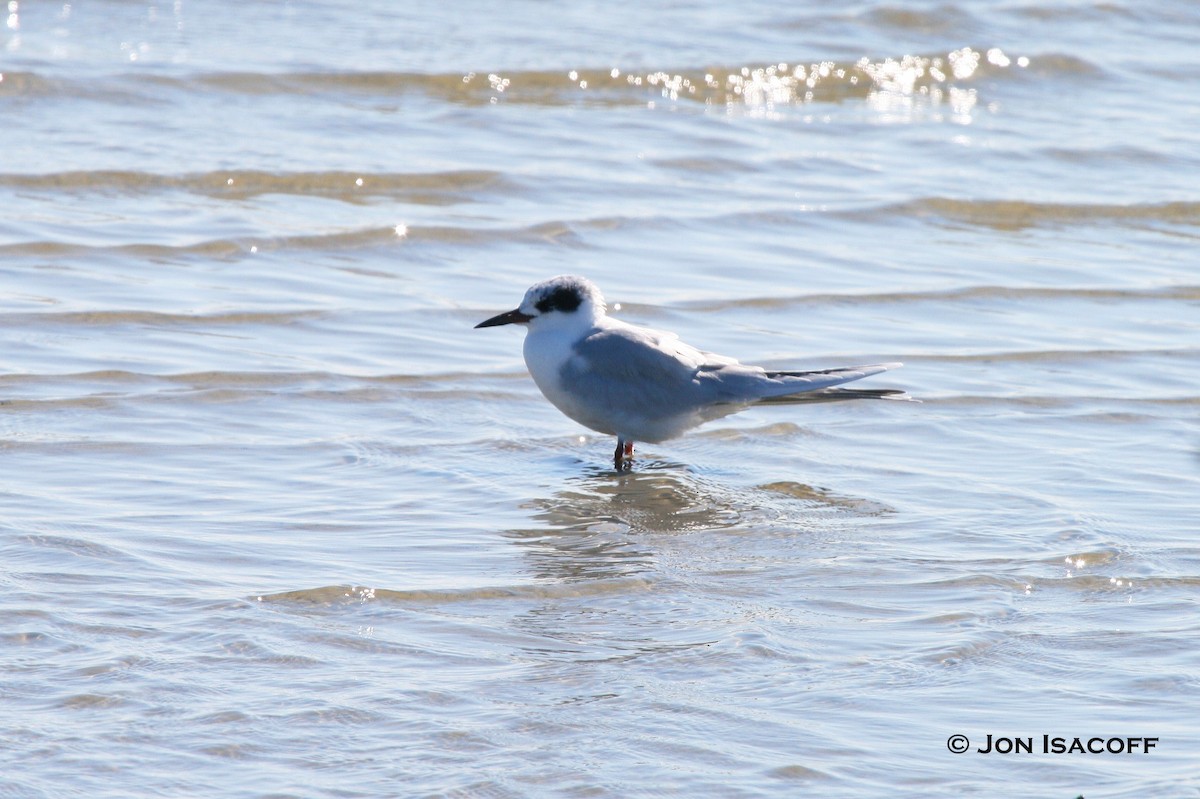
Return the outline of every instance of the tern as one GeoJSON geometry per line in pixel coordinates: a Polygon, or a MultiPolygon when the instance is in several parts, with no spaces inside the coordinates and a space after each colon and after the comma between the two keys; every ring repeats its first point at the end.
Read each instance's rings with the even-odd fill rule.
{"type": "Polygon", "coordinates": [[[910,399],[904,391],[895,389],[845,389],[837,386],[900,366],[899,362],[816,370],[773,370],[742,364],[735,359],[700,350],[679,340],[675,334],[631,324],[607,315],[607,307],[599,288],[587,278],[562,274],[529,287],[519,307],[476,324],[477,329],[518,323],[527,329],[523,350],[526,366],[542,394],[566,416],[597,432],[618,437],[613,463],[618,472],[631,467],[634,442],[657,443],[679,436],[693,427],[761,403],[792,403],[860,399],[910,399]]]}

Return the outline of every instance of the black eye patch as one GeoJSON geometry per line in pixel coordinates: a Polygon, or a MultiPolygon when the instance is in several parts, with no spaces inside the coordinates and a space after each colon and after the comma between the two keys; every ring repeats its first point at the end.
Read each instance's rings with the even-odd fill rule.
{"type": "Polygon", "coordinates": [[[569,287],[558,287],[550,294],[536,302],[535,307],[539,312],[544,313],[554,310],[569,312],[576,310],[583,301],[577,289],[569,287]]]}

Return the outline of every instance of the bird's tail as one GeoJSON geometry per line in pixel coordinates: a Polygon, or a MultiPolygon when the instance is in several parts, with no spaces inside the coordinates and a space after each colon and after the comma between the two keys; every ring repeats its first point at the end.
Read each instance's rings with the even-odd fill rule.
{"type": "Polygon", "coordinates": [[[866,399],[912,400],[902,389],[870,389],[842,388],[842,384],[880,373],[901,366],[901,362],[815,370],[791,371],[767,371],[765,376],[773,381],[770,389],[757,399],[757,403],[810,403],[866,399]]]}
{"type": "Polygon", "coordinates": [[[783,395],[763,398],[756,401],[755,404],[801,404],[866,399],[878,399],[896,401],[906,401],[919,402],[900,389],[860,389],[835,387],[801,393],[783,395]]]}

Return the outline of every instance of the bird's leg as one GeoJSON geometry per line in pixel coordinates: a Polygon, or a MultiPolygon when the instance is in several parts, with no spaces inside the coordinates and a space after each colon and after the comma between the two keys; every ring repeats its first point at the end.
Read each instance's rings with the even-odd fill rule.
{"type": "Polygon", "coordinates": [[[618,437],[616,448],[614,454],[614,466],[617,471],[627,470],[631,466],[634,442],[632,441],[627,441],[622,438],[618,437]]]}

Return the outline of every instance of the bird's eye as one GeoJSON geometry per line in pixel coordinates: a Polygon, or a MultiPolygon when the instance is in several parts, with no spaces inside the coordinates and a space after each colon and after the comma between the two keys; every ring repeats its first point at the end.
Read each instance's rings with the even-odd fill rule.
{"type": "Polygon", "coordinates": [[[544,313],[554,310],[569,312],[576,310],[582,302],[582,298],[576,289],[565,287],[559,287],[536,303],[535,308],[540,312],[544,313]]]}

